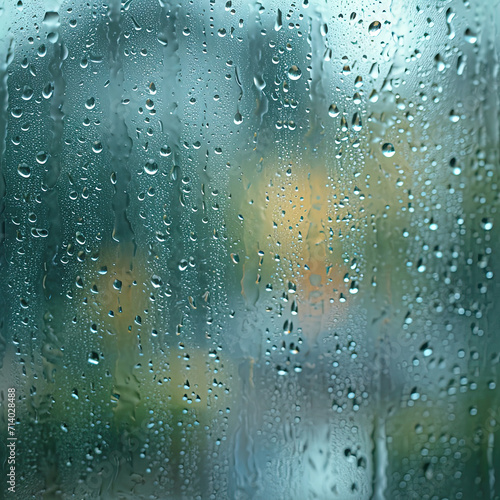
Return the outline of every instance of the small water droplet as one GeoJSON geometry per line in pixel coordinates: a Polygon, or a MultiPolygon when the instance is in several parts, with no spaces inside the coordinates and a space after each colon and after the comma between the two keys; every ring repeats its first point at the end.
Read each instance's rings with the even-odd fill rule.
{"type": "Polygon", "coordinates": [[[384,156],[389,158],[390,157],[394,156],[395,152],[395,150],[394,146],[390,143],[384,143],[382,147],[382,152],[384,156]]]}

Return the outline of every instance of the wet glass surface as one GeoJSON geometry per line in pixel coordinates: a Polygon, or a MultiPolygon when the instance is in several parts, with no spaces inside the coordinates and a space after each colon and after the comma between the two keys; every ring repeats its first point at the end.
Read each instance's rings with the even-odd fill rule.
{"type": "Polygon", "coordinates": [[[486,0],[419,2],[238,0],[70,2],[1,2],[0,7],[0,309],[0,380],[3,489],[7,498],[198,499],[500,499],[500,452],[498,303],[499,53],[500,5],[486,0]]]}

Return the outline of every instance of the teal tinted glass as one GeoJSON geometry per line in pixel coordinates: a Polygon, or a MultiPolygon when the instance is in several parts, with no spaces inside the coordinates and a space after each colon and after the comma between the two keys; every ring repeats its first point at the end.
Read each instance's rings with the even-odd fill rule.
{"type": "Polygon", "coordinates": [[[198,499],[387,499],[500,499],[500,426],[498,380],[500,341],[498,336],[499,208],[499,3],[482,0],[438,1],[214,0],[78,2],[3,2],[0,6],[0,326],[3,490],[7,498],[198,499]]]}

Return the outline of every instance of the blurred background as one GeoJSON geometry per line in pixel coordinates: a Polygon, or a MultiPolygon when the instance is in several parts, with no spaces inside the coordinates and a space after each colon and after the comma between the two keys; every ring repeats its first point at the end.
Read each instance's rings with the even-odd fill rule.
{"type": "Polygon", "coordinates": [[[7,437],[7,388],[16,387],[17,498],[190,499],[500,499],[499,320],[494,310],[499,300],[499,88],[499,1],[395,1],[249,0],[133,0],[96,3],[47,0],[0,3],[0,364],[1,435],[7,437]]]}

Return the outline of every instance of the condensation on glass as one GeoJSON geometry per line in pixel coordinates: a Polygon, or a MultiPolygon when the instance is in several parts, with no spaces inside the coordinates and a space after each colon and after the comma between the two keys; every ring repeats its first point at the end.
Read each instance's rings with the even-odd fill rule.
{"type": "Polygon", "coordinates": [[[499,322],[495,310],[499,300],[498,218],[499,108],[498,72],[500,9],[498,1],[394,1],[238,0],[70,2],[47,0],[43,2],[2,2],[0,9],[0,142],[1,390],[3,439],[7,434],[7,388],[16,387],[17,498],[326,499],[494,499],[500,496],[499,322]]]}

